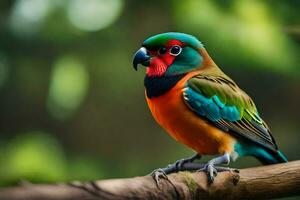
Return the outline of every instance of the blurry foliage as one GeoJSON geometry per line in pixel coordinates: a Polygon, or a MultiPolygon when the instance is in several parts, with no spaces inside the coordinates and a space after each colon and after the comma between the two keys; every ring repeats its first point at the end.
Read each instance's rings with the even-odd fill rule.
{"type": "Polygon", "coordinates": [[[4,85],[6,80],[7,80],[8,76],[7,78],[8,72],[8,67],[7,62],[4,57],[3,58],[1,54],[0,57],[0,88],[4,85]]]}
{"type": "Polygon", "coordinates": [[[29,180],[33,182],[53,182],[58,180],[62,181],[79,180],[89,180],[95,177],[99,178],[103,177],[101,167],[95,160],[85,156],[85,157],[77,155],[76,157],[68,159],[67,160],[60,145],[55,139],[48,134],[36,131],[21,134],[17,136],[5,144],[1,144],[1,155],[0,159],[1,163],[0,179],[1,179],[0,185],[13,184],[20,182],[20,180],[29,180]]]}
{"type": "Polygon", "coordinates": [[[88,75],[84,66],[80,62],[75,59],[71,57],[65,57],[59,59],[54,65],[52,74],[51,76],[49,92],[49,99],[48,104],[49,110],[53,115],[54,117],[63,119],[72,114],[72,111],[79,106],[86,94],[88,86],[88,75]]]}
{"type": "Polygon", "coordinates": [[[265,3],[265,1],[232,1],[231,5],[227,8],[216,6],[216,1],[204,0],[200,1],[188,0],[183,4],[175,4],[175,17],[179,22],[179,27],[184,28],[190,31],[194,31],[196,27],[201,27],[201,34],[196,34],[200,36],[210,48],[214,48],[218,49],[221,60],[236,60],[243,63],[243,67],[264,68],[268,68],[265,70],[275,70],[281,73],[296,73],[299,77],[300,71],[297,65],[300,60],[298,55],[299,49],[289,36],[283,33],[282,27],[282,23],[275,14],[277,10],[273,6],[265,3]],[[199,12],[200,7],[206,12],[199,12]],[[251,60],[251,62],[245,62],[245,60],[251,60]],[[239,50],[237,55],[235,50],[239,50]],[[185,13],[184,17],[181,13],[185,13]],[[224,46],[229,48],[223,48],[224,46]]]}
{"type": "MultiPolygon", "coordinates": [[[[141,175],[146,174],[155,168],[164,166],[169,163],[192,154],[191,150],[171,139],[154,121],[149,112],[144,99],[143,72],[133,72],[131,64],[132,55],[146,37],[162,32],[171,31],[187,32],[196,35],[203,43],[218,65],[253,97],[262,115],[269,124],[279,145],[291,160],[299,158],[300,147],[299,142],[300,62],[300,24],[299,1],[293,0],[282,1],[236,0],[188,0],[184,1],[174,0],[161,1],[119,0],[21,0],[9,1],[0,2],[0,185],[15,184],[21,180],[28,180],[36,182],[66,181],[79,179],[83,180],[141,175]]],[[[243,158],[231,165],[237,167],[247,167],[259,164],[254,158],[243,158]]]]}
{"type": "Polygon", "coordinates": [[[66,167],[64,161],[64,156],[62,155],[62,151],[58,143],[46,134],[39,132],[31,133],[25,133],[24,135],[20,135],[15,138],[6,146],[6,151],[4,151],[5,159],[4,166],[3,166],[5,170],[1,171],[3,179],[8,179],[29,178],[35,180],[55,180],[64,178],[66,167]]]}

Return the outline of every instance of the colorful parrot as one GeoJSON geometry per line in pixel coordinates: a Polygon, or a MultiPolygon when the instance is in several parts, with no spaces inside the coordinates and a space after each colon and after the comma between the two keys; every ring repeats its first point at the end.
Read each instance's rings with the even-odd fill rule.
{"type": "Polygon", "coordinates": [[[230,168],[214,166],[220,164],[229,164],[230,159],[235,160],[239,157],[244,156],[254,156],[264,164],[271,164],[287,162],[286,157],[278,149],[278,147],[267,125],[260,116],[254,103],[250,97],[230,78],[216,65],[209,55],[200,41],[195,37],[188,34],[173,32],[169,32],[156,35],[149,38],[144,41],[141,48],[134,54],[133,65],[136,70],[139,64],[146,66],[146,75],[144,81],[146,100],[152,114],[158,124],[162,127],[176,140],[191,148],[198,153],[188,159],[182,159],[165,168],[159,169],[153,173],[157,182],[160,177],[170,173],[185,170],[195,170],[198,165],[187,165],[184,167],[186,163],[192,163],[203,155],[220,155],[211,160],[201,169],[208,173],[208,180],[211,184],[218,172],[230,170],[230,168]]]}

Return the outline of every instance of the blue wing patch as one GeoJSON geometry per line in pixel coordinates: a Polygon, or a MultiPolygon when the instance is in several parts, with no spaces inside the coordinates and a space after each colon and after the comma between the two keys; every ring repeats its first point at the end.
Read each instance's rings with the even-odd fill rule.
{"type": "Polygon", "coordinates": [[[195,111],[198,115],[206,117],[210,120],[215,122],[221,119],[223,119],[227,121],[233,122],[238,120],[241,119],[240,113],[236,106],[229,106],[225,104],[215,95],[213,97],[209,98],[206,97],[198,92],[196,92],[192,89],[190,88],[186,88],[184,92],[184,97],[189,106],[195,111]]]}

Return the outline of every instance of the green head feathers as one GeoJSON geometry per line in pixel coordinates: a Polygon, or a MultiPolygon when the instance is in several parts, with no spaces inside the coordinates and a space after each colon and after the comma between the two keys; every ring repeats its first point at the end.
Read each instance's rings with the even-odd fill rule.
{"type": "Polygon", "coordinates": [[[166,32],[168,33],[164,33],[158,34],[149,38],[144,41],[142,46],[143,46],[150,49],[157,49],[162,46],[166,45],[167,42],[171,40],[178,40],[182,42],[183,43],[187,44],[195,49],[199,49],[204,47],[202,43],[195,37],[191,35],[183,33],[175,32],[166,32]]]}

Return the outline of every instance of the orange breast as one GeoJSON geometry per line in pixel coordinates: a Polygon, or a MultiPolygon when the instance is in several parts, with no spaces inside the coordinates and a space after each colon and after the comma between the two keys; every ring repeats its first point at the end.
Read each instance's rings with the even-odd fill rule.
{"type": "Polygon", "coordinates": [[[187,80],[191,77],[195,75],[195,73],[191,73],[187,75],[173,87],[170,91],[165,94],[158,97],[154,97],[150,99],[146,97],[148,105],[155,120],[174,138],[184,144],[193,149],[197,152],[201,154],[219,154],[227,152],[230,153],[233,151],[233,144],[235,143],[235,139],[227,133],[226,133],[215,127],[203,120],[192,111],[187,106],[184,102],[182,94],[182,90],[187,80]]]}

